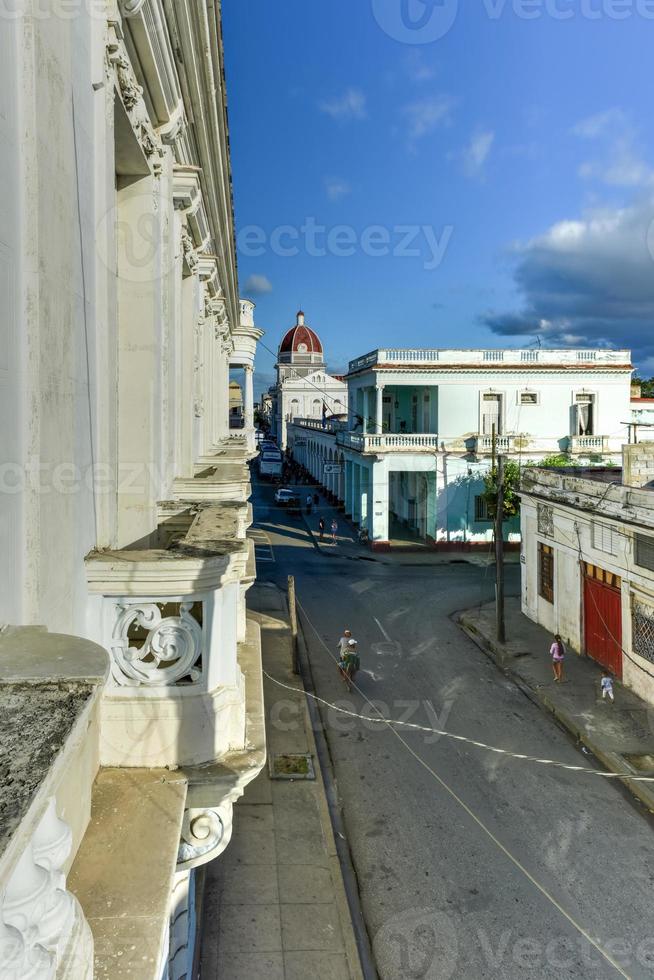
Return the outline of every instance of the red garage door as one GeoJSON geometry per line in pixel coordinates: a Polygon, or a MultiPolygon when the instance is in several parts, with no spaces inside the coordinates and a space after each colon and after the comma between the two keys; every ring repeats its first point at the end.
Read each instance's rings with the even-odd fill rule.
{"type": "Polygon", "coordinates": [[[621,579],[601,568],[585,563],[584,594],[585,650],[587,654],[620,679],[622,676],[622,648],[621,579]]]}

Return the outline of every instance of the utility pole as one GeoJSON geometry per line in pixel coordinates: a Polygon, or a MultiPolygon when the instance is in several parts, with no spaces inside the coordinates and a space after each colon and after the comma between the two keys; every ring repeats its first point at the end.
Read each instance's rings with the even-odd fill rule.
{"type": "Polygon", "coordinates": [[[293,673],[297,675],[300,673],[298,641],[298,629],[296,599],[295,584],[294,576],[288,575],[288,602],[291,630],[292,658],[292,665],[293,673]]]}
{"type": "Polygon", "coordinates": [[[503,529],[504,491],[504,456],[498,453],[497,460],[496,480],[497,486],[497,503],[495,521],[496,582],[496,633],[498,642],[504,643],[506,638],[505,629],[504,600],[504,552],[503,529]]]}

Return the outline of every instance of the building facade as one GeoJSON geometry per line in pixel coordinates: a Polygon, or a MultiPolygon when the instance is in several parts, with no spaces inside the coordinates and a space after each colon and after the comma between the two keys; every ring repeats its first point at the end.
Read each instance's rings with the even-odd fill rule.
{"type": "Polygon", "coordinates": [[[63,11],[62,4],[27,0],[0,21],[0,153],[2,157],[0,268],[3,287],[0,354],[0,739],[9,773],[0,786],[0,976],[2,980],[133,976],[173,980],[193,976],[197,871],[230,843],[233,804],[265,762],[259,631],[246,610],[246,594],[257,573],[247,531],[251,518],[248,464],[254,443],[250,376],[258,337],[251,304],[240,301],[237,282],[220,10],[215,0],[110,0],[63,11]],[[229,370],[245,367],[245,428],[235,435],[229,430],[229,370]]]}
{"type": "MultiPolygon", "coordinates": [[[[616,462],[626,437],[630,412],[631,355],[626,351],[584,350],[449,350],[395,349],[374,351],[350,362],[347,378],[349,411],[346,429],[319,434],[314,424],[295,421],[287,439],[295,455],[321,481],[328,464],[328,488],[343,504],[346,513],[367,530],[373,547],[386,548],[391,540],[407,544],[425,542],[446,549],[486,545],[492,538],[492,522],[485,506],[483,478],[491,469],[493,450],[521,465],[563,452],[577,459],[616,462]]],[[[506,525],[507,540],[519,541],[518,519],[506,525]]]]}
{"type": "Polygon", "coordinates": [[[318,336],[305,322],[305,314],[299,310],[296,319],[296,324],[286,333],[279,346],[276,368],[278,381],[270,390],[270,422],[272,432],[280,448],[287,448],[287,427],[295,418],[305,418],[319,420],[347,415],[348,389],[342,378],[328,374],[322,343],[318,336]]]}
{"type": "Polygon", "coordinates": [[[559,632],[570,648],[590,656],[645,699],[654,704],[654,442],[625,445],[623,469],[598,470],[530,468],[524,472],[521,495],[522,553],[522,612],[554,634],[559,632]]]}

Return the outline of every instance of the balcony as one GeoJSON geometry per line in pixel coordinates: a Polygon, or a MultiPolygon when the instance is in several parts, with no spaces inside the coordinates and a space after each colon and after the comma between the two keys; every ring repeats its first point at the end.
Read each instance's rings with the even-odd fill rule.
{"type": "Polygon", "coordinates": [[[439,438],[437,434],[423,433],[398,433],[366,434],[350,432],[339,432],[337,436],[337,443],[345,448],[365,454],[374,454],[402,452],[419,453],[433,453],[438,450],[439,438]]]}
{"type": "MultiPolygon", "coordinates": [[[[499,453],[508,453],[516,451],[520,448],[516,445],[520,440],[520,437],[513,435],[499,435],[495,437],[495,451],[499,453]]],[[[478,434],[476,437],[476,442],[475,451],[480,454],[491,454],[493,451],[493,436],[478,434]]]]}
{"type": "Polygon", "coordinates": [[[603,453],[609,451],[609,440],[608,436],[594,435],[570,436],[570,452],[574,454],[579,453],[603,453]]]}
{"type": "Polygon", "coordinates": [[[338,419],[326,418],[324,421],[319,418],[308,418],[287,416],[287,421],[289,425],[294,425],[327,433],[332,433],[341,430],[346,423],[338,419]]]}

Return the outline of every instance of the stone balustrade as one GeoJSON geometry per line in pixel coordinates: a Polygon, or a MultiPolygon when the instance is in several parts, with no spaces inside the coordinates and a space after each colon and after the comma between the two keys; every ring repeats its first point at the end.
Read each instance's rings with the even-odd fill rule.
{"type": "Polygon", "coordinates": [[[437,434],[425,433],[400,433],[366,434],[350,432],[337,433],[337,443],[345,448],[366,454],[373,454],[403,452],[436,452],[439,447],[439,438],[437,434]]]}
{"type": "Polygon", "coordinates": [[[573,454],[578,453],[601,453],[609,451],[609,437],[600,435],[580,435],[570,437],[570,450],[573,454]]]}
{"type": "Polygon", "coordinates": [[[562,365],[620,365],[629,366],[631,362],[631,352],[623,350],[582,349],[547,350],[519,349],[514,350],[494,349],[440,349],[403,348],[399,349],[376,349],[349,362],[349,373],[357,373],[378,365],[389,366],[396,365],[422,367],[429,365],[446,366],[486,365],[491,364],[516,366],[535,365],[553,366],[562,365]]]}

